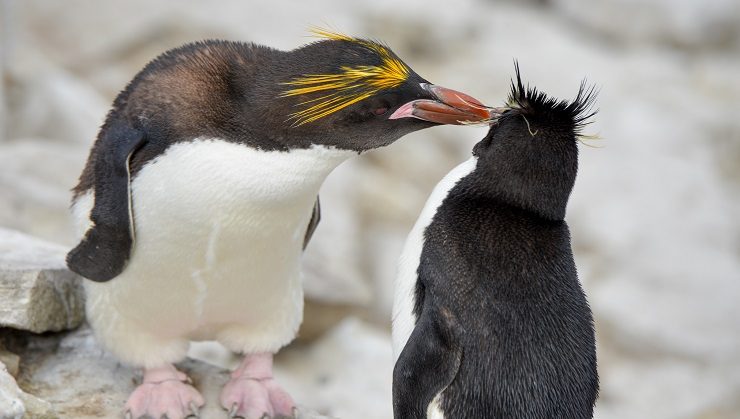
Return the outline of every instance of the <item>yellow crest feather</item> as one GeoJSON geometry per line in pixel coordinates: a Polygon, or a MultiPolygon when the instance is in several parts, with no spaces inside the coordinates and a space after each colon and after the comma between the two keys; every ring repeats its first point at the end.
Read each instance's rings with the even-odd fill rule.
{"type": "Polygon", "coordinates": [[[383,90],[399,87],[408,77],[412,71],[386,47],[378,43],[319,28],[314,28],[310,30],[315,36],[332,40],[352,42],[374,51],[382,59],[379,66],[346,66],[340,67],[339,72],[334,74],[316,74],[302,75],[282,84],[292,87],[280,93],[280,97],[285,97],[319,93],[323,95],[299,103],[304,109],[290,114],[288,121],[292,120],[294,127],[315,121],[367,98],[383,90]]]}

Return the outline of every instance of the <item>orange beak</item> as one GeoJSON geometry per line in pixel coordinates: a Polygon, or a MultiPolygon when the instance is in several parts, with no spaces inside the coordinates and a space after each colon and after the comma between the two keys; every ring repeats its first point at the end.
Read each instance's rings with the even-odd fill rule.
{"type": "Polygon", "coordinates": [[[423,99],[415,100],[407,103],[398,108],[388,119],[397,119],[410,117],[440,124],[449,124],[456,125],[486,121],[495,119],[502,113],[502,109],[488,107],[476,99],[464,93],[427,83],[421,83],[422,88],[431,94],[437,100],[423,99]]]}

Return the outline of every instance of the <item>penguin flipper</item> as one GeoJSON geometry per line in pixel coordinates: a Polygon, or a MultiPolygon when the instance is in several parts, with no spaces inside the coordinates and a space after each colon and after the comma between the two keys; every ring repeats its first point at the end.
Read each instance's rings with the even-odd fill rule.
{"type": "Polygon", "coordinates": [[[459,369],[463,351],[453,326],[453,321],[448,310],[444,308],[432,308],[429,304],[425,304],[418,321],[395,365],[393,375],[393,401],[394,419],[426,419],[429,405],[437,395],[444,391],[454,379],[459,369]]]}
{"type": "Polygon", "coordinates": [[[130,160],[133,154],[145,144],[146,138],[144,132],[133,127],[127,121],[115,119],[110,122],[96,147],[99,151],[93,163],[94,172],[94,204],[90,216],[92,225],[78,245],[67,254],[66,261],[69,269],[88,279],[98,282],[104,282],[112,279],[122,272],[130,256],[134,238],[134,231],[130,185],[130,160]]]}
{"type": "Polygon", "coordinates": [[[319,224],[321,218],[321,214],[320,201],[318,195],[313,209],[312,216],[309,222],[304,238],[303,249],[305,250],[312,237],[314,232],[319,224]]]}

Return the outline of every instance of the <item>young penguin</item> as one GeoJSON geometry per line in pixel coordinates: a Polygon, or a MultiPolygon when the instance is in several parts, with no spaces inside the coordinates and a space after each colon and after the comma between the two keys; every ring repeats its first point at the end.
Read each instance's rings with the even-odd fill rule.
{"type": "Polygon", "coordinates": [[[406,242],[399,266],[393,312],[393,342],[397,359],[393,376],[394,419],[441,418],[516,419],[568,419],[591,418],[598,391],[593,319],[577,275],[564,213],[577,173],[577,142],[580,128],[592,114],[588,111],[596,95],[583,84],[574,102],[557,101],[523,85],[517,68],[517,82],[512,84],[508,108],[492,126],[487,136],[474,147],[472,158],[455,168],[436,186],[406,242]]]}
{"type": "Polygon", "coordinates": [[[147,65],[114,101],[74,192],[73,211],[79,227],[80,243],[67,255],[68,268],[91,280],[86,282],[88,320],[101,343],[124,362],[144,368],[143,383],[134,390],[126,405],[126,417],[182,418],[197,413],[204,400],[172,364],[185,358],[190,340],[216,340],[245,358],[221,393],[220,402],[232,417],[257,418],[293,415],[294,402],[272,379],[272,355],[294,338],[302,319],[303,295],[300,277],[300,257],[319,220],[318,190],[327,175],[344,160],[364,151],[388,145],[406,133],[440,124],[476,121],[492,116],[475,98],[431,84],[408,68],[389,48],[379,43],[319,30],[325,39],[288,52],[252,44],[220,41],[199,42],[168,51],[147,65]]]}

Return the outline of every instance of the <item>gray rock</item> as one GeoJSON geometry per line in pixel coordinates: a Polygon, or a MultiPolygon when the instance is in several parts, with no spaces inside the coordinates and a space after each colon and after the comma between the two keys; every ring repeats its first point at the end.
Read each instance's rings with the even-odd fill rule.
{"type": "Polygon", "coordinates": [[[7,370],[2,362],[0,362],[0,419],[59,419],[49,403],[25,392],[19,388],[14,378],[7,370]]]}
{"type": "MultiPolygon", "coordinates": [[[[21,373],[18,382],[23,389],[48,402],[60,419],[118,418],[122,417],[122,409],[128,396],[140,380],[140,373],[135,369],[122,365],[112,356],[99,347],[90,329],[85,327],[66,335],[36,336],[24,354],[24,364],[30,367],[21,373]]],[[[189,359],[177,365],[179,369],[187,373],[206,400],[206,405],[201,411],[201,419],[225,419],[227,415],[220,405],[218,399],[220,390],[228,379],[228,370],[199,360],[189,359]]],[[[304,419],[318,419],[327,418],[301,406],[299,418],[304,419]]]]}
{"type": "Polygon", "coordinates": [[[20,357],[16,354],[9,351],[5,348],[0,341],[0,364],[4,364],[5,367],[10,374],[15,378],[18,374],[20,363],[20,357]]]}
{"type": "Polygon", "coordinates": [[[51,331],[58,331],[75,328],[81,324],[84,318],[84,295],[81,285],[81,278],[66,269],[63,260],[66,251],[63,247],[39,240],[19,232],[0,228],[0,327],[7,327],[39,333],[51,331]]]}
{"type": "MultiPolygon", "coordinates": [[[[339,418],[386,419],[392,417],[391,392],[391,382],[394,359],[392,354],[390,333],[355,317],[349,317],[310,345],[295,344],[279,352],[275,359],[275,377],[299,404],[307,405],[321,414],[339,418]]],[[[217,342],[200,342],[192,344],[188,356],[227,369],[232,369],[240,362],[237,358],[217,342]]],[[[306,415],[306,419],[326,417],[306,415]]]]}
{"type": "Polygon", "coordinates": [[[26,412],[21,396],[22,392],[17,386],[16,382],[12,375],[8,372],[4,364],[0,363],[0,419],[19,419],[23,417],[26,412]]]}

